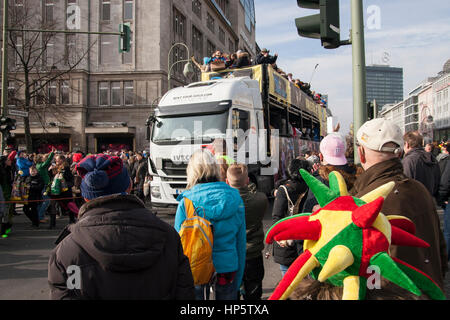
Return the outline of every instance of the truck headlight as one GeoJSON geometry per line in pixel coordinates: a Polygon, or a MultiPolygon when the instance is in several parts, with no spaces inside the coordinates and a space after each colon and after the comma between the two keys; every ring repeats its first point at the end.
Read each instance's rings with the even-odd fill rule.
{"type": "Polygon", "coordinates": [[[155,186],[151,187],[151,197],[156,198],[161,198],[161,196],[160,187],[158,186],[155,186]]]}

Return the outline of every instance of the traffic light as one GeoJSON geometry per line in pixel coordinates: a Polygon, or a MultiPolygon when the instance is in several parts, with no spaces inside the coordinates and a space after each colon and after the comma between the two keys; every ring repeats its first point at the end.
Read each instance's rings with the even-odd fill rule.
{"type": "Polygon", "coordinates": [[[16,129],[16,120],[11,118],[2,117],[0,120],[0,131],[3,133],[9,132],[16,129]]]}
{"type": "Polygon", "coordinates": [[[297,0],[298,6],[303,8],[314,9],[319,9],[320,13],[313,15],[297,18],[295,21],[299,36],[310,38],[321,39],[321,43],[324,48],[331,49],[337,48],[341,45],[340,36],[339,4],[339,0],[297,0]]]}
{"type": "Polygon", "coordinates": [[[0,132],[2,133],[3,141],[5,145],[9,145],[14,144],[14,138],[10,131],[15,130],[16,128],[16,120],[11,118],[2,117],[1,119],[0,117],[0,132]]]}
{"type": "Polygon", "coordinates": [[[370,101],[368,102],[367,103],[367,120],[371,120],[374,119],[374,106],[372,102],[370,101]]]}
{"type": "Polygon", "coordinates": [[[128,23],[123,23],[125,24],[120,24],[119,29],[122,35],[121,35],[119,43],[119,52],[121,53],[125,52],[129,52],[131,48],[131,31],[130,24],[128,23]]]}

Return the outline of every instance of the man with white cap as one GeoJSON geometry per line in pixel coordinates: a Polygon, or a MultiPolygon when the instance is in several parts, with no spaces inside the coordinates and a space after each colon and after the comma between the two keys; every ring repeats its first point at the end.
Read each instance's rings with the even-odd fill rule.
{"type": "Polygon", "coordinates": [[[434,281],[442,288],[444,275],[447,270],[447,259],[446,246],[440,226],[440,222],[433,199],[423,184],[413,179],[406,177],[403,172],[403,167],[399,157],[403,143],[403,138],[401,130],[396,124],[389,120],[377,118],[363,124],[357,133],[357,142],[359,158],[364,171],[355,181],[354,187],[350,190],[350,194],[359,198],[380,186],[390,181],[394,181],[396,185],[393,190],[385,199],[382,210],[385,215],[396,215],[401,214],[414,222],[416,227],[416,236],[423,239],[430,244],[430,248],[423,248],[391,246],[391,255],[412,265],[431,276],[434,281]]]}

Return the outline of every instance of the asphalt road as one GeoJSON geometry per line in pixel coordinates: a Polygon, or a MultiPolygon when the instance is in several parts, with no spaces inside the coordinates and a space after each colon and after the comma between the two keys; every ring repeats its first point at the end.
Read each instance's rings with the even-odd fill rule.
{"type": "MultiPolygon", "coordinates": [[[[39,230],[31,229],[28,219],[22,214],[15,217],[13,230],[10,237],[5,239],[0,238],[0,300],[45,300],[49,298],[49,288],[47,282],[47,265],[49,256],[51,251],[54,247],[54,242],[62,228],[69,222],[67,217],[57,220],[57,229],[53,230],[47,230],[44,224],[39,230]]],[[[264,259],[265,271],[265,276],[263,282],[263,299],[267,299],[273,291],[277,284],[281,279],[281,274],[278,264],[274,263],[272,258],[264,259]]],[[[166,210],[159,210],[157,216],[173,226],[174,214],[173,210],[166,210]]],[[[265,214],[264,223],[264,227],[266,232],[271,225],[271,214],[270,207],[265,214]]],[[[447,299],[450,299],[450,275],[447,274],[445,290],[447,295],[447,299]]],[[[22,209],[18,209],[19,213],[22,209]]],[[[442,209],[440,213],[442,216],[442,209]]]]}

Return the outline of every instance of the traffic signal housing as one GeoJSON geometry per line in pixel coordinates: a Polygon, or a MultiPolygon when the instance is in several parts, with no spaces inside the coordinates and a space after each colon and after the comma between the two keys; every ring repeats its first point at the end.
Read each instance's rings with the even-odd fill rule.
{"type": "Polygon", "coordinates": [[[16,129],[16,120],[11,118],[3,117],[0,120],[0,131],[3,133],[9,132],[16,129]]]}
{"type": "Polygon", "coordinates": [[[0,132],[2,133],[3,141],[5,145],[9,145],[14,144],[14,138],[12,134],[11,135],[11,131],[16,129],[16,120],[11,118],[4,117],[0,117],[0,132]]]}
{"type": "Polygon", "coordinates": [[[122,34],[119,41],[119,52],[121,53],[125,52],[129,52],[131,48],[131,28],[129,23],[119,24],[119,30],[122,34]]]}
{"type": "Polygon", "coordinates": [[[367,120],[371,120],[374,119],[374,105],[372,101],[368,101],[370,102],[367,102],[367,120]]]}
{"type": "Polygon", "coordinates": [[[321,43],[324,48],[331,49],[337,48],[341,45],[340,36],[339,2],[339,0],[296,0],[299,7],[311,9],[319,9],[320,13],[313,15],[297,18],[295,21],[299,36],[310,38],[321,39],[321,43]]]}

